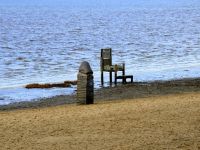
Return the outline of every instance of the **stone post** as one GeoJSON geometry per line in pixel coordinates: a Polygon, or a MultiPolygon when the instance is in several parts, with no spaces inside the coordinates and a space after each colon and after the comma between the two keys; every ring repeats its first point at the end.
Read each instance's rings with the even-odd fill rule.
{"type": "Polygon", "coordinates": [[[93,76],[93,72],[88,62],[84,61],[85,62],[82,62],[79,68],[79,71],[77,77],[78,78],[77,83],[77,103],[80,104],[93,104],[94,98],[94,85],[93,76]]]}

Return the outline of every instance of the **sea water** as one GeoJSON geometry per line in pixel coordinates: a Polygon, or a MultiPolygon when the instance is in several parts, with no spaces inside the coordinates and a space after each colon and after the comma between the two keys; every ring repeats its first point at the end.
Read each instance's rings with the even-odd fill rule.
{"type": "MultiPolygon", "coordinates": [[[[190,5],[186,7],[183,5],[174,7],[155,7],[97,8],[81,8],[30,6],[32,7],[18,6],[0,6],[0,105],[23,101],[28,101],[40,98],[56,96],[57,95],[66,95],[75,92],[76,87],[60,89],[61,88],[45,89],[25,89],[24,86],[31,83],[47,83],[62,82],[66,80],[76,80],[79,66],[82,61],[88,61],[94,72],[94,79],[96,88],[100,87],[100,49],[108,47],[112,48],[113,63],[125,63],[126,67],[126,74],[133,75],[135,81],[143,81],[164,80],[194,77],[200,77],[200,5],[190,5]]],[[[105,81],[109,82],[107,73],[105,81]]]]}

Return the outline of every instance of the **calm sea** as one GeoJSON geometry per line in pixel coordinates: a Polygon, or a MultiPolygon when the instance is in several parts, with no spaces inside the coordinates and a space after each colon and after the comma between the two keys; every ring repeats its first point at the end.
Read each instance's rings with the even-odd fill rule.
{"type": "Polygon", "coordinates": [[[76,80],[78,70],[79,66],[82,61],[89,61],[94,72],[95,80],[95,86],[99,88],[100,82],[100,48],[111,47],[113,50],[113,63],[117,63],[126,62],[126,74],[134,74],[134,81],[147,81],[194,77],[200,77],[200,7],[196,6],[184,7],[162,7],[144,8],[140,7],[121,9],[90,9],[79,8],[81,9],[46,7],[8,7],[0,6],[0,105],[14,102],[27,101],[44,97],[49,97],[57,95],[64,95],[75,92],[76,87],[61,89],[57,88],[48,90],[42,90],[36,89],[32,90],[28,90],[22,87],[30,83],[41,83],[58,82],[66,80],[76,80]]]}

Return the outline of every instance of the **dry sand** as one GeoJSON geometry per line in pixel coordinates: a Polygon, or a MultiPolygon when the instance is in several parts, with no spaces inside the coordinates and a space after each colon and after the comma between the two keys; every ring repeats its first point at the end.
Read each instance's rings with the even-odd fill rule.
{"type": "Polygon", "coordinates": [[[137,149],[160,149],[178,149],[182,150],[187,149],[196,150],[200,150],[200,92],[189,92],[191,93],[179,94],[175,94],[160,96],[154,96],[146,98],[139,98],[120,101],[99,101],[93,105],[82,105],[76,106],[75,104],[58,106],[43,108],[6,111],[0,111],[0,149],[26,149],[24,150],[33,149],[49,150],[64,149],[137,149]]]}

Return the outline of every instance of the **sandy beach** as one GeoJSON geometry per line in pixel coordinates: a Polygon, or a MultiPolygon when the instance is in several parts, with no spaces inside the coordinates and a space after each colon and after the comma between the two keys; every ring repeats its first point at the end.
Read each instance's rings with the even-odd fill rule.
{"type": "MultiPolygon", "coordinates": [[[[61,149],[154,149],[179,149],[183,150],[187,149],[196,150],[200,150],[200,91],[194,91],[181,92],[164,94],[154,94],[141,97],[139,96],[125,99],[119,98],[115,100],[106,99],[106,93],[103,101],[99,100],[92,105],[85,105],[67,104],[58,106],[21,109],[0,111],[0,145],[1,149],[46,149],[50,150],[61,149]]],[[[131,91],[126,90],[126,94],[131,91]]],[[[118,94],[113,94],[116,95],[112,97],[113,99],[118,94]]],[[[99,91],[97,94],[101,95],[99,91]]]]}

